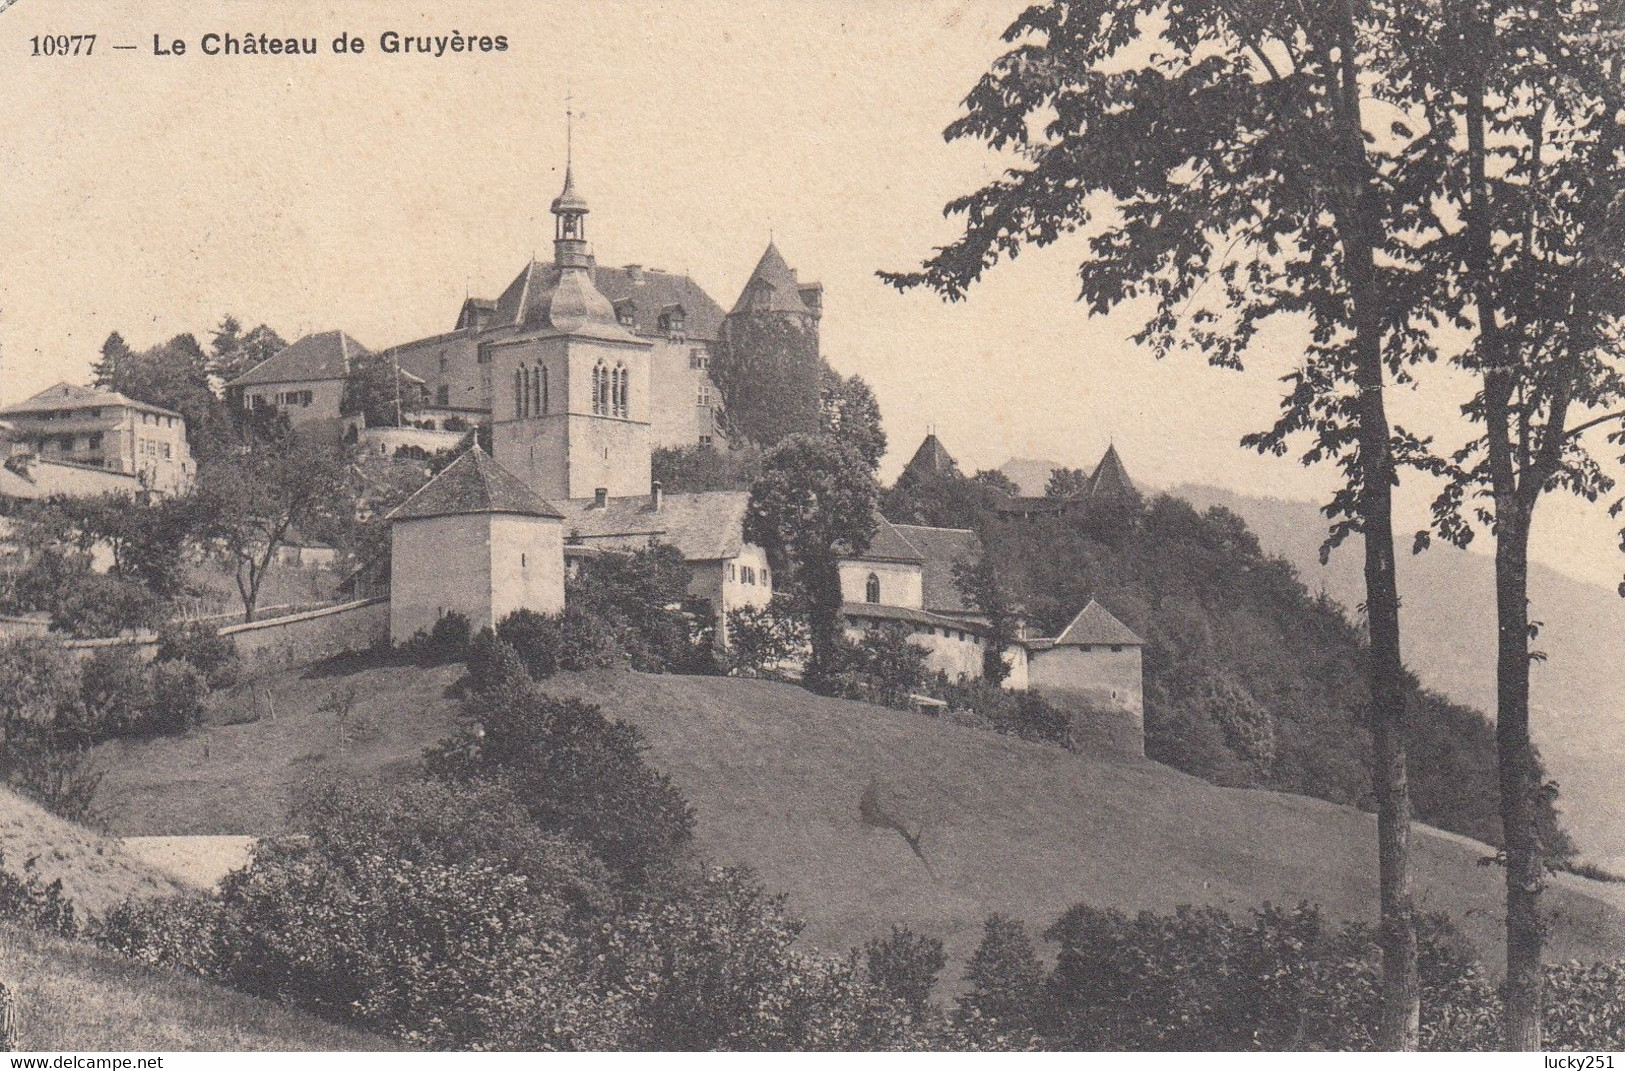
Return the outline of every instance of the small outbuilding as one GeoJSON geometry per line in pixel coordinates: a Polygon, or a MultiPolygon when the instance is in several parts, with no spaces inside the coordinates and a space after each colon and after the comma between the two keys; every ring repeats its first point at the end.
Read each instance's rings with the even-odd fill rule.
{"type": "Polygon", "coordinates": [[[418,632],[429,632],[440,618],[453,612],[465,616],[474,632],[492,626],[515,610],[526,609],[550,615],[564,609],[564,545],[561,513],[475,445],[389,514],[391,525],[390,595],[390,630],[392,643],[402,643],[418,632]]]}

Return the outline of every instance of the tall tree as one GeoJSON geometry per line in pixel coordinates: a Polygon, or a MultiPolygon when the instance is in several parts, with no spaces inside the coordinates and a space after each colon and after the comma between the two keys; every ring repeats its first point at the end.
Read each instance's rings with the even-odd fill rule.
{"type": "Polygon", "coordinates": [[[260,590],[279,550],[294,531],[343,544],[354,517],[354,497],[340,453],[312,438],[292,433],[276,437],[251,436],[247,446],[200,466],[197,490],[200,514],[209,520],[202,534],[223,561],[232,569],[248,622],[253,620],[260,590]]]}
{"type": "Polygon", "coordinates": [[[764,458],[762,475],[752,487],[745,526],[746,538],[766,548],[781,576],[787,573],[808,607],[811,655],[806,672],[807,681],[816,687],[833,670],[833,657],[839,645],[842,596],[839,572],[840,557],[865,552],[876,531],[877,487],[864,459],[848,444],[825,436],[796,435],[786,438],[764,458]]]}
{"type": "Polygon", "coordinates": [[[100,360],[92,366],[93,383],[98,387],[111,388],[125,373],[136,355],[117,330],[110,333],[100,349],[100,360]]]}
{"type": "Polygon", "coordinates": [[[286,347],[287,343],[272,329],[263,323],[245,333],[241,322],[234,316],[228,313],[212,333],[208,361],[208,371],[218,387],[230,382],[286,347]]]}
{"type": "MultiPolygon", "coordinates": [[[[1432,322],[1454,325],[1470,333],[1454,362],[1475,376],[1480,387],[1462,411],[1479,429],[1465,447],[1428,465],[1447,480],[1434,509],[1436,530],[1458,546],[1472,541],[1476,521],[1490,528],[1494,541],[1497,599],[1497,742],[1506,889],[1506,1045],[1513,1050],[1541,1048],[1544,923],[1539,903],[1554,846],[1543,819],[1549,793],[1531,737],[1529,691],[1536,625],[1529,616],[1528,544],[1537,505],[1546,492],[1563,489],[1593,501],[1614,486],[1587,449],[1585,433],[1621,419],[1625,390],[1620,361],[1625,349],[1625,130],[1625,100],[1616,53],[1603,45],[1605,27],[1597,5],[1579,0],[1551,0],[1511,6],[1486,0],[1452,0],[1418,7],[1419,39],[1438,42],[1429,66],[1450,76],[1449,92],[1420,97],[1409,109],[1426,129],[1461,133],[1466,152],[1437,138],[1418,137],[1416,152],[1444,155],[1455,177],[1433,230],[1435,255],[1421,261],[1425,311],[1432,322]]],[[[1419,333],[1414,344],[1430,348],[1433,340],[1419,333]]]]}
{"type": "MultiPolygon", "coordinates": [[[[1306,319],[1312,334],[1302,368],[1290,377],[1281,418],[1271,430],[1243,441],[1262,450],[1283,454],[1294,438],[1308,436],[1305,462],[1334,462],[1345,480],[1326,510],[1333,521],[1329,544],[1355,533],[1363,535],[1374,787],[1377,799],[1383,986],[1382,1046],[1415,1049],[1420,1031],[1415,912],[1409,862],[1410,803],[1405,749],[1406,717],[1392,511],[1397,459],[1418,445],[1390,426],[1385,393],[1391,376],[1406,375],[1393,291],[1412,254],[1404,242],[1443,181],[1394,147],[1390,116],[1365,106],[1375,62],[1411,46],[1410,4],[1396,0],[1253,0],[1043,0],[1022,13],[1004,35],[1014,45],[972,89],[947,138],[980,140],[1016,158],[1003,177],[947,206],[966,219],[965,232],[913,272],[881,274],[900,288],[927,286],[956,301],[992,266],[1028,245],[1043,246],[1088,227],[1091,258],[1080,267],[1081,299],[1099,313],[1141,296],[1154,299],[1154,313],[1136,338],[1162,357],[1182,342],[1195,342],[1218,366],[1238,368],[1263,322],[1283,312],[1306,319]]],[[[1437,87],[1422,77],[1413,92],[1437,87]]]]}
{"type": "Polygon", "coordinates": [[[820,429],[824,434],[838,437],[854,447],[873,471],[877,469],[887,447],[879,405],[869,385],[859,376],[842,377],[825,363],[820,380],[820,429]]]}
{"type": "Polygon", "coordinates": [[[1081,468],[1054,468],[1051,472],[1044,491],[1045,497],[1055,499],[1074,499],[1084,497],[1088,490],[1088,476],[1081,468]]]}

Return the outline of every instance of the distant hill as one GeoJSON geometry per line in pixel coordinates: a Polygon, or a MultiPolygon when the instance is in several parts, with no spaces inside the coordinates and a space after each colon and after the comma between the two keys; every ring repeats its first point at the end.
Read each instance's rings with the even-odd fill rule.
{"type": "MultiPolygon", "coordinates": [[[[1625,806],[1618,787],[1625,763],[1625,602],[1612,590],[1579,582],[1540,565],[1532,565],[1530,579],[1532,617],[1545,623],[1536,645],[1549,659],[1533,667],[1534,730],[1550,773],[1559,783],[1564,824],[1586,857],[1625,870],[1625,806]]],[[[1486,555],[1437,545],[1418,557],[1402,546],[1399,575],[1403,601],[1403,637],[1407,662],[1428,686],[1494,716],[1495,642],[1493,561],[1486,555]]],[[[1212,486],[1182,485],[1169,492],[1200,507],[1222,505],[1243,517],[1266,551],[1291,560],[1310,590],[1322,590],[1349,608],[1364,602],[1359,540],[1349,540],[1323,568],[1317,558],[1326,523],[1312,503],[1245,496],[1212,486]]]]}
{"type": "MultiPolygon", "coordinates": [[[[623,672],[554,678],[548,689],[590,700],[647,732],[651,764],[670,775],[697,811],[697,847],[711,861],[749,865],[809,923],[807,939],[825,949],[844,950],[901,922],[943,938],[958,963],[972,951],[987,913],[1001,910],[1043,928],[1078,901],[1135,911],[1203,902],[1233,908],[1310,899],[1340,918],[1375,918],[1374,820],[1370,815],[1303,796],[1217,787],[1155,763],[1078,754],[953,725],[929,716],[819,697],[796,687],[760,681],[623,672]],[[864,822],[859,803],[870,791],[921,838],[929,872],[897,833],[864,822]]],[[[264,834],[278,829],[292,787],[315,770],[410,777],[421,752],[455,724],[456,702],[446,694],[461,668],[375,667],[279,675],[267,682],[279,716],[106,750],[108,798],[123,801],[115,821],[121,834],[264,834]],[[326,698],[355,695],[343,741],[326,698]]],[[[1417,832],[1417,896],[1422,905],[1455,916],[1487,957],[1498,957],[1499,873],[1476,864],[1489,850],[1476,842],[1423,828],[1417,832]]],[[[1551,897],[1554,959],[1625,956],[1625,889],[1562,875],[1551,897]]]]}

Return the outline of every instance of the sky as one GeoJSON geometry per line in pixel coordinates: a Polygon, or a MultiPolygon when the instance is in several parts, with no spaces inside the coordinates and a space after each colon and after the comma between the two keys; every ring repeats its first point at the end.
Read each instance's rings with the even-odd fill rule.
{"type": "MultiPolygon", "coordinates": [[[[1269,333],[1244,374],[1210,369],[1196,352],[1156,360],[1129,340],[1147,310],[1132,306],[1096,317],[1076,302],[1081,241],[1068,241],[1000,266],[960,304],[885,288],[875,270],[910,268],[956,233],[942,205],[997,175],[1003,163],[982,146],[942,140],[963,96],[1002,48],[999,35],[1026,0],[827,0],[677,3],[481,0],[335,3],[18,0],[0,16],[0,403],[19,400],[59,380],[82,381],[110,330],[139,348],[188,330],[204,341],[225,312],[288,337],[340,327],[374,349],[450,329],[465,295],[496,297],[533,253],[548,254],[565,156],[565,99],[573,100],[575,176],[592,209],[587,229],[600,261],[686,272],[729,308],[771,235],[803,280],[825,284],[824,353],[839,371],[860,374],[875,387],[892,447],[881,474],[892,477],[931,427],[967,471],[1022,457],[1088,467],[1113,443],[1142,488],[1205,482],[1253,495],[1325,500],[1335,475],[1240,449],[1241,435],[1268,426],[1303,341],[1289,324],[1269,333]],[[505,52],[389,56],[378,49],[382,33],[507,37],[505,52]],[[316,37],[317,56],[203,56],[203,34],[316,37]],[[91,57],[32,57],[32,36],[96,32],[91,57]],[[334,55],[329,43],[343,32],[366,41],[364,54],[334,55]],[[155,56],[154,37],[188,42],[186,55],[155,56]]],[[[1601,507],[1551,499],[1538,517],[1534,557],[1574,577],[1613,587],[1625,569],[1616,530],[1601,507]]],[[[1397,419],[1457,439],[1462,383],[1434,376],[1422,393],[1394,399],[1397,419]]],[[[1400,490],[1400,530],[1421,525],[1432,490],[1413,480],[1400,490]]]]}

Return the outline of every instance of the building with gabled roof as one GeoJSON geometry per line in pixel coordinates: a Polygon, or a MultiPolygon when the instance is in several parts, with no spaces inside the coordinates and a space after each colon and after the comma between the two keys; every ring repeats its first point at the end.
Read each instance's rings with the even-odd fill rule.
{"type": "Polygon", "coordinates": [[[658,543],[670,545],[681,553],[692,571],[689,596],[709,601],[718,618],[720,638],[726,643],[726,613],[745,606],[767,606],[773,595],[773,577],[765,549],[744,539],[744,525],[749,503],[749,492],[723,491],[667,494],[656,484],[648,495],[613,497],[606,495],[560,502],[567,555],[577,548],[604,551],[632,551],[658,543]]]}
{"type": "Polygon", "coordinates": [[[419,632],[427,633],[448,613],[462,614],[474,631],[493,627],[511,612],[524,609],[546,614],[563,612],[564,602],[563,514],[474,445],[386,516],[390,523],[390,633],[392,642],[403,643],[419,632]]]}
{"type": "Polygon", "coordinates": [[[137,400],[119,392],[60,382],[0,412],[9,424],[7,454],[29,454],[51,463],[124,474],[138,480],[141,487],[163,494],[184,493],[196,477],[184,418],[177,412],[137,400]]]}
{"type": "MultiPolygon", "coordinates": [[[[238,408],[258,413],[275,412],[285,417],[292,428],[322,425],[335,436],[342,433],[342,405],[348,376],[359,360],[370,355],[370,351],[341,329],[306,334],[226,384],[227,399],[238,408]]],[[[408,407],[416,400],[408,398],[408,407]]]]}

